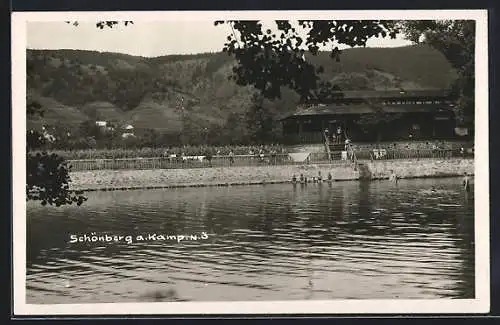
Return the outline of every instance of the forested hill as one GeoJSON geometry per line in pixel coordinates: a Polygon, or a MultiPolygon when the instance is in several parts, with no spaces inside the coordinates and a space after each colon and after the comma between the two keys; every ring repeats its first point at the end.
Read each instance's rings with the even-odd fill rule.
{"type": "MultiPolygon", "coordinates": [[[[224,53],[208,53],[192,55],[173,55],[151,58],[147,58],[122,54],[75,50],[27,50],[28,79],[28,100],[35,99],[41,103],[45,111],[44,119],[29,120],[32,126],[55,123],[70,127],[78,125],[87,120],[103,120],[132,124],[137,128],[154,129],[165,132],[176,132],[181,128],[180,115],[184,114],[185,131],[215,126],[222,127],[229,119],[231,123],[236,123],[240,115],[249,107],[252,91],[248,88],[239,87],[228,79],[235,61],[224,53]]],[[[339,62],[335,62],[325,53],[307,59],[325,67],[324,78],[331,80],[343,89],[389,89],[397,87],[398,81],[407,89],[424,88],[445,88],[454,77],[454,73],[445,58],[438,52],[426,46],[410,46],[397,48],[356,48],[343,51],[339,62]]],[[[285,90],[283,99],[268,104],[276,114],[294,110],[297,99],[295,94],[285,90]]]]}

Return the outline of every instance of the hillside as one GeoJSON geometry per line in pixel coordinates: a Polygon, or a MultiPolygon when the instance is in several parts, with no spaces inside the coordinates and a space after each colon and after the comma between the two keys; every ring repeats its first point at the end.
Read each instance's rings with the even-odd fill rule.
{"type": "MultiPolygon", "coordinates": [[[[152,58],[138,57],[124,54],[74,50],[27,50],[27,73],[28,99],[38,99],[46,112],[44,118],[28,119],[31,126],[54,123],[75,126],[86,120],[104,119],[120,123],[130,123],[139,128],[150,128],[168,132],[177,132],[183,128],[203,128],[211,126],[222,127],[228,119],[242,114],[249,106],[252,93],[251,89],[239,87],[227,79],[235,62],[224,53],[207,53],[192,55],[175,55],[152,58]]],[[[398,82],[407,89],[447,87],[454,77],[454,73],[445,58],[438,52],[426,46],[409,46],[397,48],[356,48],[343,51],[339,62],[335,62],[325,52],[307,59],[325,68],[324,78],[333,81],[343,89],[389,89],[397,87],[398,82]]],[[[282,100],[271,103],[277,114],[294,110],[297,99],[294,93],[285,90],[282,100]]]]}

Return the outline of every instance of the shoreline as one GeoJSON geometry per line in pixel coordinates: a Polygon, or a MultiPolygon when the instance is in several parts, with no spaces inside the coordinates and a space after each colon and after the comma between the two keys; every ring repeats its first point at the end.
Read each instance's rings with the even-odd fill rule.
{"type": "MultiPolygon", "coordinates": [[[[470,176],[474,176],[474,159],[430,159],[425,161],[421,160],[418,165],[412,160],[405,160],[401,160],[365,162],[360,160],[361,167],[356,170],[350,164],[332,165],[328,164],[314,165],[265,166],[255,167],[226,167],[179,169],[123,170],[113,170],[79,171],[70,173],[71,180],[70,187],[73,190],[86,192],[135,190],[148,189],[164,189],[198,187],[225,187],[251,185],[292,184],[292,176],[303,174],[309,179],[321,173],[324,182],[317,183],[308,180],[307,184],[326,184],[345,181],[373,181],[389,179],[391,171],[395,172],[399,179],[438,178],[460,177],[466,171],[470,176]],[[328,173],[332,174],[332,182],[326,181],[328,173]]],[[[306,185],[297,181],[295,185],[306,185]]]]}
{"type": "MultiPolygon", "coordinates": [[[[294,183],[291,181],[280,181],[237,183],[225,183],[203,184],[182,184],[170,185],[148,186],[124,187],[106,187],[98,188],[78,189],[78,191],[89,192],[125,191],[138,190],[161,189],[195,188],[206,187],[221,187],[244,186],[266,185],[279,184],[305,185],[310,184],[330,184],[342,182],[350,182],[359,181],[370,182],[387,180],[390,178],[376,178],[371,180],[353,179],[336,180],[328,181],[323,181],[319,183],[308,182],[307,184],[298,182],[294,183]]],[[[454,178],[460,177],[462,175],[453,175],[448,175],[422,176],[418,176],[399,178],[405,180],[416,179],[431,179],[454,178]]],[[[473,174],[468,176],[474,176],[473,174]]]]}

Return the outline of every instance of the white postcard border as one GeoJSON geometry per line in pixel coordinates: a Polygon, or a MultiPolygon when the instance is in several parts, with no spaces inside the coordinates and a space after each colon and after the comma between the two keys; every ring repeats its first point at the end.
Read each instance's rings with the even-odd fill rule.
{"type": "Polygon", "coordinates": [[[12,14],[12,85],[13,107],[12,113],[13,151],[13,213],[14,315],[90,315],[189,314],[375,314],[438,313],[442,314],[487,313],[490,308],[489,209],[488,100],[488,29],[487,10],[367,10],[361,11],[195,11],[184,12],[176,11],[135,12],[131,11],[109,12],[16,12],[12,14]],[[26,177],[25,163],[26,133],[26,22],[31,21],[83,21],[116,20],[151,21],[209,20],[248,19],[270,20],[275,19],[318,19],[378,19],[476,19],[475,69],[476,74],[475,188],[475,299],[387,300],[355,300],[240,302],[189,302],[70,304],[39,305],[26,303],[26,195],[25,191],[26,177]]]}

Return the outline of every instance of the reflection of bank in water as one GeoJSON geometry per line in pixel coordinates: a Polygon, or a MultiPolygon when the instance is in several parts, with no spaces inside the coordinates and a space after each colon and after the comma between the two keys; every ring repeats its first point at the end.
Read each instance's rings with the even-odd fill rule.
{"type": "Polygon", "coordinates": [[[174,289],[170,288],[170,289],[163,290],[159,289],[145,293],[145,294],[141,295],[141,298],[147,301],[152,301],[156,302],[165,301],[173,301],[177,302],[188,301],[188,300],[180,298],[177,293],[174,289]]]}

